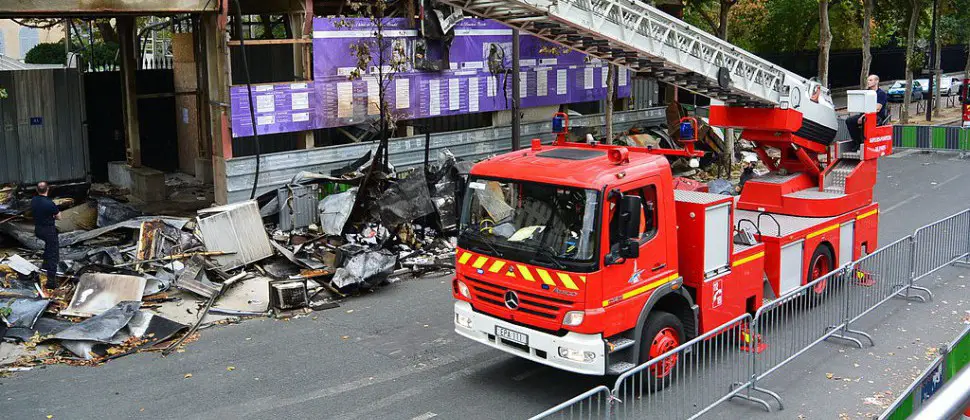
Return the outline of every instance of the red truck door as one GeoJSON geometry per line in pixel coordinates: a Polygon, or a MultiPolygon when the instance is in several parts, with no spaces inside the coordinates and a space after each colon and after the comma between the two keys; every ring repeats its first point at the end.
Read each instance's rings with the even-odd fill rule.
{"type": "MultiPolygon", "coordinates": [[[[652,290],[674,279],[676,264],[670,264],[667,253],[667,237],[670,233],[664,230],[661,221],[665,217],[676,217],[672,214],[662,214],[663,209],[658,201],[659,177],[650,177],[621,187],[622,194],[640,196],[643,202],[641,220],[640,249],[638,258],[605,267],[603,281],[604,306],[610,306],[645,296],[652,290]]],[[[608,208],[609,252],[617,247],[621,239],[616,232],[617,225],[614,215],[615,202],[610,202],[608,208]]],[[[621,318],[628,315],[625,311],[611,311],[609,317],[613,322],[623,323],[636,322],[636,315],[632,315],[633,320],[621,318]]],[[[633,326],[625,324],[626,329],[633,326]]]]}

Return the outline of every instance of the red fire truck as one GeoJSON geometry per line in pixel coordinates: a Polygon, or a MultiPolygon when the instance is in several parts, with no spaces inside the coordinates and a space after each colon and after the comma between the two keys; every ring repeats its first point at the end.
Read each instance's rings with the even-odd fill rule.
{"type": "MultiPolygon", "coordinates": [[[[876,125],[875,93],[871,91],[851,92],[850,109],[866,113],[863,147],[850,151],[850,142],[833,142],[836,133],[816,121],[836,118],[831,107],[776,108],[715,105],[710,108],[710,125],[740,129],[742,138],[754,142],[761,160],[771,173],[746,182],[740,197],[675,190],[667,155],[697,156],[688,141],[684,149],[666,150],[566,142],[563,135],[550,146],[534,140],[530,149],[515,151],[480,162],[472,168],[463,206],[453,285],[455,332],[478,342],[530,360],[577,373],[595,375],[620,374],[730,320],[827,273],[877,246],[878,206],[872,199],[879,157],[892,153],[892,127],[876,125]]],[[[689,120],[681,124],[682,139],[691,139],[696,126],[689,120]]],[[[806,90],[804,103],[825,103],[806,90]]],[[[554,131],[568,131],[562,119],[556,118],[554,131]]],[[[827,285],[821,284],[809,293],[821,293],[827,285]]]]}

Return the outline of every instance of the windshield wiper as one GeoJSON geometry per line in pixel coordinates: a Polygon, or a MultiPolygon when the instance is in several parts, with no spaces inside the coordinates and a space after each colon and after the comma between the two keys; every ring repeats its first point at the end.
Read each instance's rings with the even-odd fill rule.
{"type": "MultiPolygon", "coordinates": [[[[493,254],[501,258],[504,258],[504,254],[495,247],[491,242],[491,241],[486,239],[484,235],[478,232],[475,232],[473,228],[471,229],[466,229],[464,234],[470,234],[477,239],[477,242],[484,244],[487,248],[493,252],[493,254]]],[[[480,248],[476,249],[476,251],[481,252],[480,248]]]]}
{"type": "Polygon", "coordinates": [[[548,256],[550,261],[554,264],[560,269],[566,269],[566,267],[559,261],[555,251],[549,246],[541,243],[537,245],[536,251],[536,255],[541,254],[548,256]]]}

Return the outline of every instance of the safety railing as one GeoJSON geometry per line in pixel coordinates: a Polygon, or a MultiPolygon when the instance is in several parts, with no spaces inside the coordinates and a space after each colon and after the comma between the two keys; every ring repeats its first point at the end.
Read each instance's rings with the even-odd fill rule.
{"type": "Polygon", "coordinates": [[[852,329],[852,324],[894,298],[926,300],[933,299],[930,290],[918,284],[920,280],[955,262],[966,262],[970,254],[970,209],[920,228],[912,235],[898,240],[787,293],[758,309],[754,316],[746,314],[644,363],[619,377],[609,395],[603,395],[603,387],[597,387],[536,417],[549,418],[557,414],[574,419],[593,412],[592,417],[639,418],[697,418],[727,400],[740,399],[756,403],[771,411],[770,399],[783,409],[782,397],[761,384],[767,377],[823,341],[838,340],[862,347],[876,343],[866,332],[852,329]],[[607,401],[607,408],[591,407],[593,401],[607,401]]]}
{"type": "Polygon", "coordinates": [[[970,209],[969,209],[917,229],[913,236],[918,246],[914,255],[915,267],[911,277],[914,283],[952,263],[966,258],[970,252],[970,209]]]}
{"type": "Polygon", "coordinates": [[[606,419],[610,418],[611,401],[612,397],[611,390],[605,386],[601,385],[560,404],[533,417],[529,420],[548,419],[606,419]]]}
{"type": "Polygon", "coordinates": [[[745,385],[749,379],[751,358],[748,352],[756,342],[750,338],[748,328],[751,318],[751,314],[745,314],[707,333],[693,339],[618,377],[613,388],[614,404],[614,415],[618,418],[693,418],[701,415],[708,410],[695,411],[697,407],[712,407],[746,389],[745,385]],[[724,390],[732,390],[725,395],[724,390]]]}

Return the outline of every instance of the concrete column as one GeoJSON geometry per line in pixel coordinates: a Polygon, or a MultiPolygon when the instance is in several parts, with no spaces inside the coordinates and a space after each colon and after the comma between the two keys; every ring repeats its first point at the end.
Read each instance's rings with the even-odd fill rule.
{"type": "Polygon", "coordinates": [[[207,70],[206,91],[208,95],[207,102],[209,109],[209,121],[212,158],[211,162],[215,201],[220,204],[228,203],[228,195],[225,160],[232,158],[232,146],[229,122],[230,112],[229,83],[228,34],[226,30],[226,17],[218,14],[205,14],[201,20],[202,34],[205,56],[199,59],[204,61],[207,70]]]}
{"type": "Polygon", "coordinates": [[[117,18],[117,30],[119,35],[121,70],[123,106],[127,162],[132,167],[140,167],[142,163],[141,154],[136,81],[135,75],[137,68],[137,38],[134,16],[122,16],[117,18]]]}

